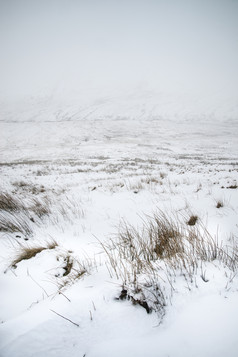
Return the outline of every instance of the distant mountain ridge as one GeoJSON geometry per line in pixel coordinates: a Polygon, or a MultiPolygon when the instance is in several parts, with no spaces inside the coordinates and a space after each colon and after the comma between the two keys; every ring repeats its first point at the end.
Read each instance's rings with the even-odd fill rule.
{"type": "Polygon", "coordinates": [[[170,93],[148,90],[138,90],[132,91],[128,90],[123,92],[114,93],[109,91],[104,93],[101,93],[91,90],[68,93],[54,93],[49,95],[45,94],[32,97],[27,97],[16,100],[2,100],[0,112],[0,121],[64,121],[108,119],[117,120],[115,119],[145,120],[149,119],[178,120],[234,120],[238,119],[238,101],[235,97],[227,96],[222,93],[202,94],[195,95],[190,93],[170,93]]]}

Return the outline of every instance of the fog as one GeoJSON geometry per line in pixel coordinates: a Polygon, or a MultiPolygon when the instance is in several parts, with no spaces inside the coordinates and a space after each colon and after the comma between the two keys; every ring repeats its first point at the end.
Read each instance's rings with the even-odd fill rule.
{"type": "Polygon", "coordinates": [[[104,0],[38,0],[0,0],[0,41],[1,45],[0,68],[1,83],[0,90],[3,97],[13,98],[31,95],[58,93],[69,93],[73,91],[113,91],[119,88],[151,88],[165,93],[221,93],[225,97],[235,97],[238,92],[238,0],[224,0],[104,0]]]}

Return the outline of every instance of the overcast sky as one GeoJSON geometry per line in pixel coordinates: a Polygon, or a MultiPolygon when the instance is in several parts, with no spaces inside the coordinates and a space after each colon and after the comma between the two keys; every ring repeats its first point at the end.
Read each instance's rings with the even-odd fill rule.
{"type": "Polygon", "coordinates": [[[143,85],[157,88],[162,91],[194,91],[215,90],[238,91],[238,0],[92,0],[0,0],[0,36],[1,52],[0,61],[1,91],[6,94],[35,93],[44,90],[49,91],[59,88],[67,90],[86,87],[110,88],[143,85]]]}

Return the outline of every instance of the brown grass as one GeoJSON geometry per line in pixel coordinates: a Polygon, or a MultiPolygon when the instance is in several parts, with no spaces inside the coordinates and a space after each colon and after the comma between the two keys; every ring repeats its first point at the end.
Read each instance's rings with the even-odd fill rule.
{"type": "Polygon", "coordinates": [[[65,257],[64,262],[65,260],[65,264],[64,268],[65,272],[64,271],[63,276],[65,276],[69,275],[71,271],[73,266],[73,261],[72,259],[69,255],[65,257]]]}
{"type": "Polygon", "coordinates": [[[31,221],[27,215],[26,216],[26,212],[20,212],[20,214],[17,212],[5,212],[1,213],[0,211],[0,232],[15,233],[20,233],[27,237],[31,236],[33,233],[33,231],[31,227],[31,221]]]}
{"type": "Polygon", "coordinates": [[[45,247],[38,246],[40,247],[26,247],[22,248],[22,250],[18,255],[13,261],[11,265],[11,266],[16,267],[17,264],[24,260],[28,260],[35,257],[38,254],[42,252],[42,251],[48,249],[45,247]]]}
{"type": "Polygon", "coordinates": [[[238,257],[235,246],[225,247],[210,235],[202,224],[196,224],[196,228],[182,223],[178,217],[170,218],[164,212],[160,212],[151,217],[147,217],[143,220],[141,228],[139,229],[125,222],[120,225],[118,235],[106,243],[101,244],[109,259],[107,268],[111,276],[116,275],[117,279],[121,280],[123,289],[127,291],[127,296],[132,301],[139,301],[146,302],[148,308],[158,312],[162,317],[166,304],[170,303],[170,298],[164,294],[166,283],[173,292],[174,290],[174,282],[177,277],[182,277],[185,281],[186,286],[190,291],[196,284],[196,277],[202,266],[206,263],[216,261],[233,272],[237,271],[238,265],[238,257]]]}
{"type": "Polygon", "coordinates": [[[22,200],[9,193],[0,193],[0,232],[16,233],[20,233],[27,237],[33,235],[32,222],[35,223],[35,218],[39,218],[42,219],[44,215],[48,215],[51,213],[50,206],[50,202],[48,198],[39,199],[35,197],[26,197],[22,200]]]}
{"type": "Polygon", "coordinates": [[[191,215],[188,221],[187,220],[187,224],[190,226],[194,226],[197,222],[198,220],[198,216],[194,215],[191,215]]]}
{"type": "Polygon", "coordinates": [[[14,212],[22,210],[24,206],[22,205],[21,201],[12,195],[8,193],[3,192],[1,193],[0,194],[0,210],[10,212],[14,212]]]}
{"type": "Polygon", "coordinates": [[[16,267],[17,264],[24,260],[28,260],[33,258],[38,254],[45,250],[50,249],[50,250],[55,248],[59,245],[58,244],[57,242],[53,240],[54,241],[50,242],[45,246],[38,246],[34,247],[20,246],[20,250],[17,255],[16,257],[11,264],[12,267],[16,267]]]}
{"type": "Polygon", "coordinates": [[[30,202],[30,205],[29,210],[34,213],[37,217],[42,218],[42,217],[50,214],[51,213],[50,206],[51,203],[49,199],[46,198],[42,199],[41,200],[34,197],[30,202]]]}
{"type": "Polygon", "coordinates": [[[224,207],[224,203],[220,200],[218,200],[216,205],[216,209],[217,207],[218,209],[224,207]]]}

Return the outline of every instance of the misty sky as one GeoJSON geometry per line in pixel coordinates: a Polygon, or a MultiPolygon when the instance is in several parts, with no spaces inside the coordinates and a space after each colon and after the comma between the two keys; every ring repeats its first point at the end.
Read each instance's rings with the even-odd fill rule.
{"type": "Polygon", "coordinates": [[[1,53],[0,60],[1,92],[8,95],[36,93],[43,90],[50,91],[59,88],[66,90],[88,87],[109,88],[142,85],[154,87],[162,91],[223,91],[238,92],[238,0],[95,0],[0,0],[0,33],[1,53]]]}

